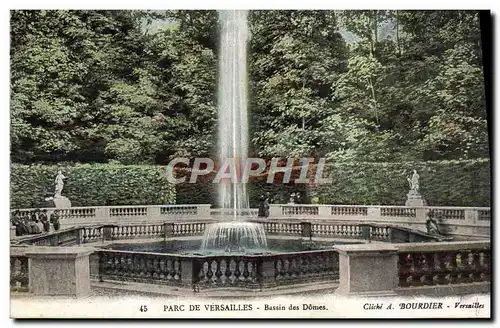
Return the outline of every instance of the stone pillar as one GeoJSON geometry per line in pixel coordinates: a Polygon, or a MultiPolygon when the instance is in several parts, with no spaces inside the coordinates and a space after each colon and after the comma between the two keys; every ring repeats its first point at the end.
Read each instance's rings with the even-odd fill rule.
{"type": "Polygon", "coordinates": [[[197,216],[200,217],[210,217],[210,211],[211,205],[209,204],[200,204],[195,206],[197,206],[197,216]]]}
{"type": "Polygon", "coordinates": [[[193,268],[195,264],[195,258],[189,257],[183,257],[180,259],[180,263],[181,269],[180,267],[181,277],[181,284],[185,286],[192,286],[194,282],[194,275],[199,272],[197,272],[193,268]]]}
{"type": "Polygon", "coordinates": [[[103,240],[113,240],[112,235],[112,231],[114,227],[113,225],[104,225],[102,229],[103,240]]]}
{"type": "Polygon", "coordinates": [[[301,236],[305,238],[311,239],[312,235],[312,224],[309,222],[302,222],[300,223],[301,227],[301,236]]]}
{"type": "Polygon", "coordinates": [[[163,226],[164,235],[164,239],[170,238],[173,237],[174,225],[174,223],[164,223],[163,226]]]}
{"type": "Polygon", "coordinates": [[[370,219],[374,218],[379,219],[381,216],[381,211],[380,207],[368,207],[367,210],[367,215],[370,219]]]}
{"type": "Polygon", "coordinates": [[[270,204],[269,207],[269,217],[280,217],[282,216],[281,211],[281,205],[277,204],[270,204]]]}
{"type": "Polygon", "coordinates": [[[100,222],[104,223],[110,219],[110,214],[109,207],[97,207],[95,210],[95,216],[100,222]]]}
{"type": "Polygon", "coordinates": [[[12,239],[16,237],[16,228],[15,226],[11,226],[10,229],[10,239],[12,239]]]}
{"type": "Polygon", "coordinates": [[[31,250],[25,254],[29,259],[29,289],[32,294],[39,296],[60,296],[83,297],[88,296],[90,292],[90,279],[89,256],[94,250],[77,247],[65,247],[63,248],[42,248],[35,250],[31,250]]]}
{"type": "Polygon", "coordinates": [[[420,207],[415,209],[416,213],[416,217],[414,218],[419,222],[423,222],[424,224],[427,220],[427,213],[428,209],[425,207],[420,207]]]}
{"type": "Polygon", "coordinates": [[[479,213],[477,209],[465,209],[464,211],[465,219],[465,223],[472,225],[476,224],[478,220],[479,216],[479,213]]]}
{"type": "Polygon", "coordinates": [[[365,240],[371,241],[370,226],[371,225],[362,224],[358,225],[360,226],[362,234],[362,238],[365,240]]]}
{"type": "Polygon", "coordinates": [[[319,217],[329,217],[333,216],[331,215],[332,211],[331,212],[331,207],[326,205],[318,205],[318,213],[319,217]]]}
{"type": "Polygon", "coordinates": [[[258,271],[260,274],[261,281],[260,282],[261,287],[269,287],[276,286],[275,273],[275,266],[274,259],[270,258],[263,257],[260,264],[258,268],[258,271]]]}
{"type": "Polygon", "coordinates": [[[339,253],[339,286],[336,293],[347,296],[391,296],[396,295],[394,289],[398,286],[397,248],[391,245],[383,244],[360,244],[358,245],[350,245],[336,246],[335,248],[339,253]]]}
{"type": "Polygon", "coordinates": [[[147,209],[147,218],[156,219],[160,218],[161,214],[160,213],[160,207],[158,206],[148,206],[147,209]]]}

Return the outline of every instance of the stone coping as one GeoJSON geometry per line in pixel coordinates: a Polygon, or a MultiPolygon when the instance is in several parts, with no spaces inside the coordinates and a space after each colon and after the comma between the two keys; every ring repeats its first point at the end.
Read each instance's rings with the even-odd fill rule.
{"type": "Polygon", "coordinates": [[[412,243],[407,243],[391,244],[398,248],[398,252],[421,252],[448,251],[470,249],[491,249],[491,242],[488,240],[483,240],[481,241],[460,241],[438,242],[412,243]]]}
{"type": "Polygon", "coordinates": [[[27,257],[33,258],[56,259],[68,259],[81,257],[90,255],[91,253],[95,252],[95,248],[83,247],[37,247],[36,249],[31,249],[25,253],[27,257]]]}
{"type": "Polygon", "coordinates": [[[360,255],[358,256],[367,255],[371,255],[383,253],[386,254],[393,254],[397,253],[398,249],[391,244],[387,244],[366,244],[344,245],[334,246],[334,250],[336,250],[340,253],[346,254],[350,256],[353,255],[360,255]]]}
{"type": "Polygon", "coordinates": [[[252,289],[233,287],[202,288],[195,292],[191,286],[186,287],[130,282],[107,281],[101,282],[91,278],[91,286],[93,289],[112,290],[162,296],[173,296],[190,298],[197,297],[212,297],[223,298],[248,297],[253,298],[270,297],[278,295],[296,295],[312,293],[314,294],[323,293],[332,293],[338,288],[338,281],[323,281],[312,283],[302,283],[272,287],[267,286],[265,287],[252,289]]]}

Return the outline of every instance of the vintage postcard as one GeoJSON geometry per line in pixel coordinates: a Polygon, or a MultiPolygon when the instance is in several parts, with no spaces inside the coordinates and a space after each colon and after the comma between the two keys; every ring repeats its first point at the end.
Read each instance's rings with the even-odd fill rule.
{"type": "Polygon", "coordinates": [[[330,319],[447,318],[491,318],[491,146],[489,133],[491,106],[491,12],[472,10],[82,10],[10,10],[10,317],[14,319],[39,318],[326,318],[330,319]]]}

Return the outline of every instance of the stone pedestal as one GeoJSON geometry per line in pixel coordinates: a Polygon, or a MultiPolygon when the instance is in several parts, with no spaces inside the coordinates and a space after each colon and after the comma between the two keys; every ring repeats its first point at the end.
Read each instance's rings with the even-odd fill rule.
{"type": "Polygon", "coordinates": [[[395,290],[398,283],[397,250],[393,245],[377,244],[361,244],[359,245],[346,245],[334,247],[339,253],[339,286],[335,293],[346,296],[357,296],[361,297],[372,296],[391,296],[396,295],[395,290]]]}
{"type": "Polygon", "coordinates": [[[270,204],[269,207],[269,217],[277,217],[282,216],[281,211],[281,205],[277,204],[270,204]]]}
{"type": "Polygon", "coordinates": [[[210,211],[211,205],[209,204],[200,204],[202,205],[197,205],[197,216],[200,217],[210,217],[210,211]]]}
{"type": "Polygon", "coordinates": [[[53,201],[56,208],[69,208],[71,207],[71,203],[69,199],[67,197],[61,196],[59,197],[55,197],[51,200],[53,201]]]}
{"type": "Polygon", "coordinates": [[[90,284],[89,255],[95,250],[75,247],[66,247],[64,248],[42,248],[26,252],[26,255],[29,259],[29,291],[35,295],[48,296],[59,296],[82,297],[88,296],[90,292],[90,284]]]}
{"type": "Polygon", "coordinates": [[[262,262],[261,263],[258,268],[258,273],[260,274],[261,280],[261,287],[272,287],[276,286],[275,271],[275,263],[273,259],[271,258],[263,258],[262,262]]]}
{"type": "Polygon", "coordinates": [[[426,206],[426,202],[420,194],[413,190],[409,190],[411,191],[407,194],[407,199],[405,205],[411,207],[422,206],[426,206]]]}

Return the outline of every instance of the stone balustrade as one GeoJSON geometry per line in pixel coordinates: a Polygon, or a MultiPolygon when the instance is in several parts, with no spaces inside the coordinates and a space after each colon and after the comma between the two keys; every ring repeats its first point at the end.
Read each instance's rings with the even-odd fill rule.
{"type": "Polygon", "coordinates": [[[451,285],[486,282],[490,281],[491,262],[490,258],[491,254],[490,246],[490,242],[451,242],[449,243],[405,244],[398,245],[398,274],[400,287],[415,287],[428,286],[451,285]]]}
{"type": "MultiPolygon", "coordinates": [[[[154,205],[132,206],[108,206],[86,207],[74,207],[62,209],[57,209],[62,223],[66,220],[73,220],[82,222],[95,221],[100,221],[101,223],[115,221],[122,219],[150,218],[165,219],[177,217],[210,217],[210,204],[197,204],[195,205],[154,205]]],[[[18,209],[23,216],[34,210],[33,207],[28,209],[18,209]]],[[[41,210],[46,209],[49,216],[57,208],[41,208],[41,210]]],[[[11,209],[12,212],[17,209],[11,209]]]]}
{"type": "Polygon", "coordinates": [[[128,281],[147,283],[175,285],[180,285],[182,281],[181,265],[182,257],[170,254],[154,253],[144,253],[108,250],[100,250],[98,254],[99,267],[98,268],[98,276],[101,281],[107,280],[128,281]]]}
{"type": "Polygon", "coordinates": [[[147,253],[105,250],[99,250],[98,255],[98,273],[91,275],[101,281],[127,281],[144,283],[188,286],[196,290],[214,288],[234,287],[256,289],[267,287],[309,282],[337,281],[338,277],[338,254],[332,250],[313,251],[259,255],[255,254],[193,255],[183,255],[156,253],[147,253]]]}
{"type": "MultiPolygon", "coordinates": [[[[468,292],[488,292],[491,278],[490,241],[431,242],[433,237],[410,229],[373,224],[299,223],[265,222],[266,230],[302,239],[308,232],[310,236],[329,236],[354,239],[366,239],[393,243],[369,243],[353,245],[339,245],[332,249],[284,253],[204,255],[200,254],[171,254],[132,252],[113,250],[93,249],[88,270],[91,276],[102,281],[124,281],[181,286],[195,290],[225,287],[256,289],[305,283],[326,282],[339,283],[338,292],[349,295],[386,295],[410,293],[412,289],[432,294],[435,288],[445,289],[445,293],[453,293],[459,288],[464,288],[468,292]]],[[[37,260],[48,258],[58,262],[67,247],[45,247],[60,245],[72,246],[86,244],[98,240],[119,240],[132,238],[201,235],[206,223],[169,223],[161,224],[118,226],[80,227],[29,238],[23,241],[28,245],[11,245],[11,286],[18,290],[25,290],[29,284],[31,256],[36,256],[37,260]]],[[[73,261],[79,257],[75,255],[64,260],[73,261]]],[[[78,247],[68,247],[75,253],[78,247]]],[[[39,288],[39,293],[44,293],[44,288],[39,288]]]]}
{"type": "MultiPolygon", "coordinates": [[[[438,220],[442,233],[447,235],[488,237],[490,234],[491,208],[473,207],[452,207],[430,206],[415,207],[371,205],[327,205],[285,204],[271,204],[269,209],[270,219],[291,220],[327,220],[350,221],[361,223],[384,223],[401,226],[413,229],[426,230],[426,223],[428,213],[438,220]]],[[[208,220],[217,220],[223,211],[219,209],[210,209],[210,205],[206,204],[196,205],[163,205],[129,206],[79,207],[74,207],[66,209],[59,209],[61,217],[61,224],[62,228],[92,224],[98,225],[107,224],[139,224],[180,220],[184,222],[198,220],[202,218],[208,220]]],[[[300,231],[289,221],[283,229],[276,225],[269,226],[269,233],[274,233],[273,230],[284,230],[293,235],[300,231]]],[[[256,216],[257,210],[251,208],[244,214],[250,218],[256,216]]],[[[21,214],[33,209],[22,209],[21,214]]],[[[55,208],[50,208],[48,212],[49,216],[55,208]]]]}
{"type": "Polygon", "coordinates": [[[334,248],[340,253],[339,286],[336,293],[347,295],[366,296],[411,295],[447,295],[461,293],[487,293],[490,289],[491,272],[490,241],[463,241],[462,242],[426,243],[382,244],[341,245],[334,248]]]}
{"type": "Polygon", "coordinates": [[[445,220],[466,220],[466,213],[470,212],[478,215],[471,215],[471,219],[488,221],[490,218],[490,208],[472,207],[454,207],[432,206],[413,207],[401,206],[363,205],[319,205],[297,204],[270,204],[270,217],[281,217],[302,216],[306,217],[315,216],[324,218],[333,217],[349,217],[356,216],[376,218],[377,217],[389,217],[426,219],[426,213],[430,212],[433,217],[439,217],[445,220]]]}
{"type": "Polygon", "coordinates": [[[490,235],[490,229],[491,213],[490,208],[478,207],[454,207],[432,206],[413,207],[401,206],[366,205],[316,205],[294,204],[270,204],[270,217],[274,219],[280,218],[284,219],[303,218],[314,220],[316,219],[321,220],[345,220],[361,222],[381,223],[384,222],[421,230],[426,230],[425,224],[428,214],[437,219],[441,228],[442,233],[452,235],[475,236],[486,237],[490,235]]]}

